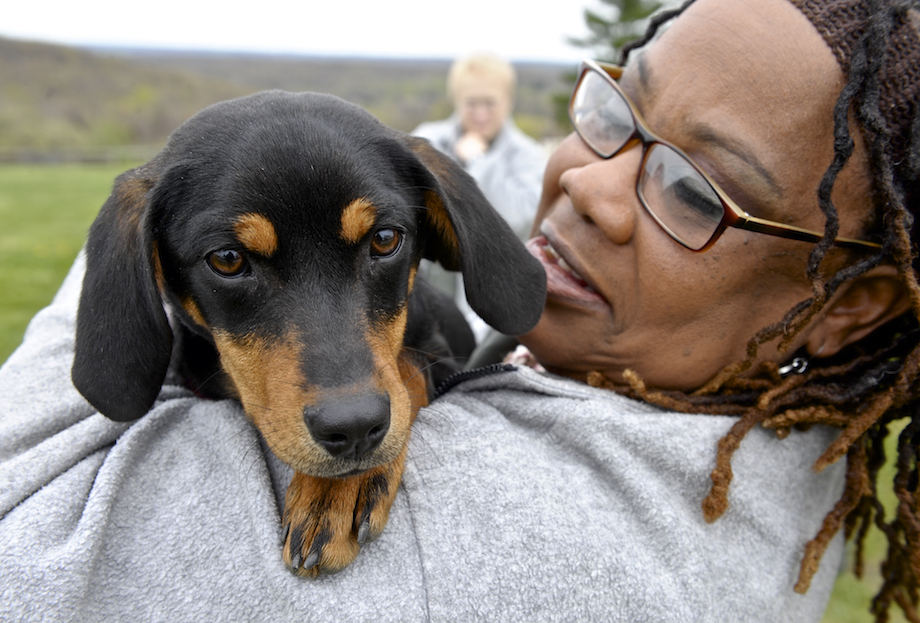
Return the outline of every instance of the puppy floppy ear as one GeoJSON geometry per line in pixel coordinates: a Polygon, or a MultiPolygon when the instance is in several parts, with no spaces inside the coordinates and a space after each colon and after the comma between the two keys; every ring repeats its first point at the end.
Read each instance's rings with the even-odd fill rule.
{"type": "Polygon", "coordinates": [[[105,416],[118,421],[134,420],[145,414],[153,404],[165,377],[172,349],[172,332],[162,304],[158,283],[162,278],[156,246],[145,224],[147,195],[154,183],[152,164],[123,174],[117,179],[113,191],[91,227],[86,247],[87,265],[77,314],[75,358],[72,370],[73,383],[83,396],[105,416]]]}
{"type": "Polygon", "coordinates": [[[496,330],[509,335],[521,335],[534,327],[542,314],[545,301],[546,275],[541,265],[526,249],[508,225],[483,195],[473,178],[466,173],[459,164],[435,149],[424,139],[407,136],[407,144],[426,169],[429,178],[425,194],[426,222],[430,230],[423,257],[440,262],[446,269],[462,271],[467,300],[474,311],[496,330]]]}

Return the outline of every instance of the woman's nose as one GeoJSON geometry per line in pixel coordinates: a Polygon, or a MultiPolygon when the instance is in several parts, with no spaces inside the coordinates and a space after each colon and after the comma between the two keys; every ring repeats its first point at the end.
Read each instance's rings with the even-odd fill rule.
{"type": "Polygon", "coordinates": [[[595,224],[610,241],[619,244],[625,244],[631,240],[635,232],[637,214],[642,210],[640,201],[636,193],[636,181],[642,156],[642,146],[638,140],[628,145],[613,158],[601,159],[579,139],[581,148],[573,165],[561,174],[559,184],[570,199],[575,212],[584,219],[595,224]]]}

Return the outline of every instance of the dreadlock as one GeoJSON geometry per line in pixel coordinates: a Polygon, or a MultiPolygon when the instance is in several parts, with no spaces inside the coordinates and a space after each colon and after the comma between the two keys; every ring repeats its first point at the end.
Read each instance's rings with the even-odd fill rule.
{"type": "MultiPolygon", "coordinates": [[[[917,494],[920,445],[920,288],[913,241],[920,239],[912,212],[920,208],[920,65],[916,48],[920,9],[919,0],[789,0],[813,22],[836,55],[848,78],[834,108],[834,156],[817,189],[819,204],[825,216],[825,235],[811,252],[806,269],[813,291],[812,297],[792,307],[780,321],[759,331],[749,342],[745,359],[725,368],[705,386],[694,393],[651,391],[633,371],[624,372],[629,395],[677,411],[735,415],[739,418],[719,443],[710,492],[702,504],[705,520],[716,521],[728,508],[728,490],[732,478],[731,457],[748,431],[758,425],[774,430],[781,439],[794,430],[818,424],[839,428],[841,432],[813,466],[819,471],[845,456],[847,468],[844,493],[805,549],[795,590],[805,593],[827,546],[841,527],[857,546],[853,569],[859,577],[863,566],[862,548],[865,536],[874,523],[888,539],[888,553],[882,565],[883,582],[870,607],[878,622],[886,622],[892,601],[902,609],[909,620],[919,623],[918,604],[920,585],[920,498],[917,494]],[[894,263],[910,297],[912,310],[833,357],[812,362],[802,374],[783,374],[776,363],[764,362],[752,370],[760,345],[779,339],[780,352],[786,351],[798,333],[811,321],[840,286],[883,262],[894,263]],[[837,176],[854,152],[849,115],[854,115],[866,139],[876,198],[876,215],[869,231],[883,243],[880,250],[824,278],[820,267],[838,232],[838,214],[830,198],[837,176]],[[877,495],[877,474],[886,460],[884,444],[892,421],[907,420],[897,442],[896,473],[893,486],[898,505],[893,517],[887,518],[877,495]],[[851,43],[839,37],[841,14],[848,13],[861,19],[851,43]]],[[[687,0],[681,7],[655,15],[643,37],[622,48],[622,59],[654,38],[660,27],[684,11],[694,0],[687,0]]],[[[597,372],[588,378],[592,385],[614,387],[597,372]]]]}

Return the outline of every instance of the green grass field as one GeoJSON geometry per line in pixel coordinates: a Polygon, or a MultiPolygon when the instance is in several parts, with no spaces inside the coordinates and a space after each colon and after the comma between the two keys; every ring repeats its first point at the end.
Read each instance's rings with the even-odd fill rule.
{"type": "MultiPolygon", "coordinates": [[[[0,265],[3,269],[0,273],[0,362],[4,361],[20,342],[29,319],[50,301],[83,243],[88,227],[108,195],[115,176],[132,165],[127,163],[119,165],[0,165],[0,265]]],[[[840,575],[824,623],[866,623],[874,620],[868,613],[868,604],[879,583],[878,564],[885,551],[884,538],[877,531],[872,534],[867,553],[867,579],[858,582],[848,570],[840,575]]],[[[892,480],[889,470],[879,478],[885,489],[892,480]]],[[[895,623],[906,621],[899,612],[894,612],[888,621],[895,623]]]]}
{"type": "Polygon", "coordinates": [[[28,321],[40,309],[49,303],[83,243],[89,226],[110,191],[114,177],[131,165],[0,165],[0,264],[3,268],[0,272],[0,361],[4,361],[20,342],[28,321]]]}

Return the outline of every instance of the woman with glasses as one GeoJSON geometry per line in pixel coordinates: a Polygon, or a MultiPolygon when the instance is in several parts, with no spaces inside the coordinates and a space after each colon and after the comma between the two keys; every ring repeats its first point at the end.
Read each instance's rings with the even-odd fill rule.
{"type": "Polygon", "coordinates": [[[235,404],[204,402],[174,388],[134,426],[112,423],[91,412],[69,384],[72,325],[82,268],[79,261],[52,307],[37,317],[23,346],[0,373],[0,587],[0,615],[26,620],[711,621],[819,621],[844,558],[844,533],[860,541],[872,522],[883,528],[889,547],[873,611],[881,621],[895,605],[917,620],[920,525],[916,498],[920,395],[920,297],[913,260],[920,165],[920,14],[914,0],[699,0],[654,20],[649,37],[629,50],[624,67],[584,63],[569,106],[575,130],[549,160],[530,249],[546,268],[549,292],[543,316],[509,364],[478,368],[457,379],[418,417],[402,486],[385,533],[340,574],[311,581],[293,576],[281,565],[277,491],[283,492],[289,472],[267,453],[235,404]],[[897,428],[896,514],[882,513],[876,493],[885,437],[897,428]]]}

